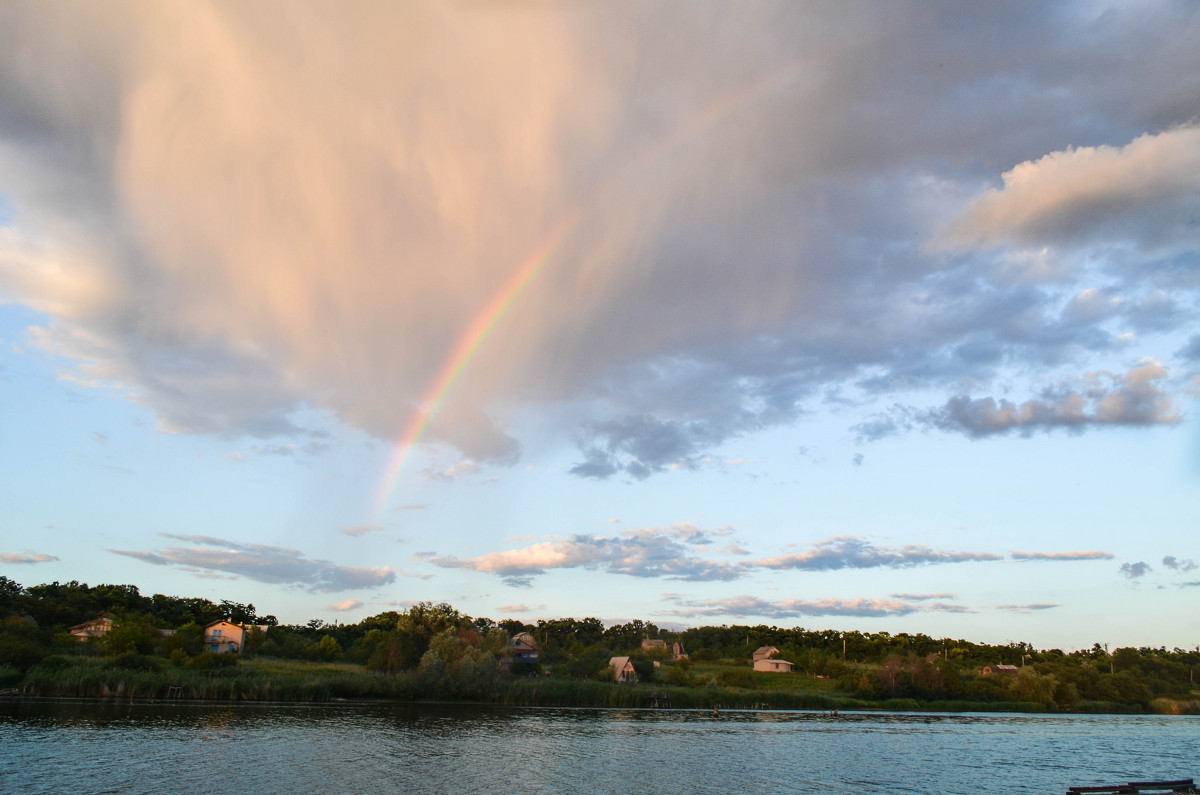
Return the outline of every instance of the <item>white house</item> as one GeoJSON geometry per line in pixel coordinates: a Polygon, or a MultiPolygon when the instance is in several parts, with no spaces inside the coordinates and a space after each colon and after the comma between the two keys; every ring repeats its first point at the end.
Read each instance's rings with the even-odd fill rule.
{"type": "Polygon", "coordinates": [[[769,658],[754,661],[753,670],[757,671],[774,672],[793,672],[795,668],[794,663],[785,660],[769,658]]]}

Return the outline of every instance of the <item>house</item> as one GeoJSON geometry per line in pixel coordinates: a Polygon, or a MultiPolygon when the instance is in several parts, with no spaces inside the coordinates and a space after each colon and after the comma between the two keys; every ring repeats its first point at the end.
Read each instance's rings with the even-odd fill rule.
{"type": "Polygon", "coordinates": [[[984,667],[980,672],[981,676],[999,675],[1002,676],[1016,677],[1019,671],[1018,667],[1013,665],[998,664],[984,667]]]}
{"type": "Polygon", "coordinates": [[[217,653],[231,652],[240,654],[243,649],[247,634],[254,631],[265,631],[269,628],[265,625],[240,625],[224,619],[205,626],[204,637],[205,650],[217,653]]]}
{"type": "Polygon", "coordinates": [[[771,646],[762,646],[753,652],[753,659],[756,663],[761,660],[766,660],[772,658],[780,653],[778,648],[771,646]]]}
{"type": "Polygon", "coordinates": [[[644,639],[641,645],[642,649],[646,651],[658,650],[659,649],[665,650],[666,646],[665,641],[660,639],[644,639]]]}
{"type": "Polygon", "coordinates": [[[85,641],[91,638],[101,637],[109,632],[114,626],[113,622],[108,617],[100,617],[80,624],[73,626],[68,629],[69,634],[80,639],[80,641],[85,641]]]}
{"type": "Polygon", "coordinates": [[[521,632],[511,638],[506,647],[505,654],[500,661],[500,667],[506,670],[510,668],[513,663],[525,663],[537,665],[539,661],[539,654],[533,634],[527,632],[521,632]]]}
{"type": "Polygon", "coordinates": [[[636,671],[629,656],[622,656],[620,657],[612,657],[608,666],[614,669],[614,680],[618,683],[636,683],[638,679],[636,671]]]}
{"type": "Polygon", "coordinates": [[[680,642],[676,642],[671,645],[670,649],[671,659],[675,661],[684,660],[688,659],[688,655],[684,650],[683,646],[680,642]]]}
{"type": "Polygon", "coordinates": [[[757,671],[772,672],[792,672],[796,669],[794,663],[779,659],[767,658],[754,661],[753,666],[753,670],[757,671]]]}

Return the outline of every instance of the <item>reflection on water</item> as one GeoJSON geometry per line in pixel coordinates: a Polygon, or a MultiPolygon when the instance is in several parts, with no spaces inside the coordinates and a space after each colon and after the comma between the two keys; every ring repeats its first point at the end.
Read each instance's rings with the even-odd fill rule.
{"type": "Polygon", "coordinates": [[[1073,784],[1195,777],[1200,773],[1200,720],[1190,716],[1067,716],[844,713],[836,718],[815,712],[721,712],[571,709],[517,709],[451,705],[304,705],[124,704],[61,701],[0,703],[0,792],[226,792],[248,788],[256,792],[491,792],[518,790],[527,793],[620,792],[666,789],[694,792],[954,793],[1060,793],[1073,784]]]}

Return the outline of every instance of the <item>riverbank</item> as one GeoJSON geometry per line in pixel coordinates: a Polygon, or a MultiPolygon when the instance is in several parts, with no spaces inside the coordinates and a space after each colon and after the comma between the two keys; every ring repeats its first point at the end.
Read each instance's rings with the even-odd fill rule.
{"type": "MultiPolygon", "coordinates": [[[[257,658],[237,660],[235,665],[209,669],[189,668],[148,656],[128,655],[116,659],[85,656],[51,656],[29,669],[19,681],[10,683],[20,696],[95,699],[235,701],[316,703],[338,701],[470,702],[505,706],[712,709],[763,709],[835,711],[892,711],[1037,713],[1058,711],[1052,706],[1027,702],[954,700],[924,701],[909,698],[878,700],[861,699],[831,691],[792,690],[712,686],[679,686],[655,683],[632,685],[593,680],[483,676],[473,681],[436,679],[416,673],[382,674],[356,664],[307,662],[257,658]]],[[[1158,698],[1148,706],[1100,702],[1080,702],[1070,711],[1097,714],[1200,714],[1200,701],[1184,702],[1158,698]]]]}

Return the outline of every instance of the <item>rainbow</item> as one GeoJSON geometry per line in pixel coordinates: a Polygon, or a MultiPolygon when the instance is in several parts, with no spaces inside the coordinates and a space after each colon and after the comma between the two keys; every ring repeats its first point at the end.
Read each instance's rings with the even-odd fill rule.
{"type": "Polygon", "coordinates": [[[405,469],[413,451],[449,392],[480,349],[495,326],[529,285],[558,252],[579,224],[582,214],[577,212],[563,217],[531,252],[466,329],[440,369],[399,437],[374,498],[372,513],[374,521],[378,519],[405,469]]]}
{"type": "Polygon", "coordinates": [[[372,521],[377,521],[402,475],[415,448],[450,391],[497,324],[527,287],[541,272],[578,228],[588,208],[597,206],[614,195],[633,175],[645,171],[665,154],[755,99],[792,81],[803,69],[804,63],[790,63],[776,69],[750,85],[719,95],[672,132],[662,137],[604,182],[584,207],[562,217],[540,243],[536,246],[467,328],[438,372],[397,441],[373,500],[372,521]]]}

